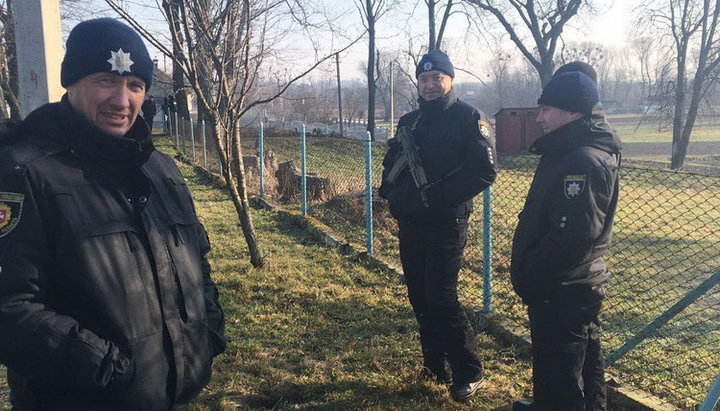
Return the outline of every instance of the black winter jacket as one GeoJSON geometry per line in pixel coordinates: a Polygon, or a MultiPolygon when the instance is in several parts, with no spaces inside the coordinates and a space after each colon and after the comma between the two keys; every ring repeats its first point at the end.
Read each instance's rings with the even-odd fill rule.
{"type": "Polygon", "coordinates": [[[518,222],[513,241],[511,268],[511,278],[515,290],[527,305],[554,298],[571,298],[607,281],[609,276],[603,257],[610,245],[612,228],[619,192],[620,140],[602,116],[594,116],[592,121],[585,119],[576,120],[541,137],[531,146],[531,152],[542,155],[518,222]]]}
{"type": "Polygon", "coordinates": [[[392,184],[388,180],[388,174],[403,154],[402,146],[396,138],[388,140],[388,150],[383,161],[383,176],[378,195],[388,200],[391,214],[398,220],[417,222],[450,219],[467,216],[472,212],[472,198],[492,184],[496,176],[495,142],[490,124],[485,114],[457,98],[452,90],[443,97],[429,102],[420,99],[421,108],[402,116],[397,127],[411,127],[420,116],[413,133],[430,187],[426,190],[430,206],[425,208],[420,193],[407,166],[392,184]]]}
{"type": "Polygon", "coordinates": [[[224,319],[206,256],[210,246],[204,229],[197,219],[187,185],[171,158],[153,149],[145,122],[137,120],[125,139],[105,136],[72,111],[65,97],[61,103],[43,105],[13,130],[13,144],[0,148],[0,362],[7,367],[13,397],[21,409],[86,410],[164,410],[186,403],[196,396],[210,379],[212,357],[224,350],[224,319]]]}

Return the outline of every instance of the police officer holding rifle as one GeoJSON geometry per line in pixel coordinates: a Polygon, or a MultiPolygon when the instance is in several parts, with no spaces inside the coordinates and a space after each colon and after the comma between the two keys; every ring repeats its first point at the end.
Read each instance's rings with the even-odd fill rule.
{"type": "Polygon", "coordinates": [[[473,207],[473,198],[492,184],[496,175],[496,162],[492,129],[485,114],[459,99],[453,91],[454,68],[448,56],[440,50],[433,50],[422,57],[416,69],[420,108],[403,116],[399,121],[395,138],[388,141],[389,147],[383,162],[383,180],[378,194],[388,200],[391,213],[398,223],[401,259],[410,301],[418,322],[424,363],[423,374],[445,384],[450,384],[450,393],[455,400],[464,400],[473,395],[481,385],[483,373],[473,330],[458,300],[457,291],[458,275],[467,238],[468,219],[473,207]]]}

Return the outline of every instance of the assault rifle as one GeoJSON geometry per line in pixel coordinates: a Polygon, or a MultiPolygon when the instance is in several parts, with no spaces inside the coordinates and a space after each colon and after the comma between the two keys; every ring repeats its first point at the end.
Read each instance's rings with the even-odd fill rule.
{"type": "Polygon", "coordinates": [[[409,127],[404,126],[399,128],[396,137],[402,143],[403,152],[403,156],[407,162],[410,173],[420,193],[421,199],[425,207],[428,208],[429,204],[426,192],[428,185],[427,178],[418,149],[411,132],[409,131],[409,127]]]}

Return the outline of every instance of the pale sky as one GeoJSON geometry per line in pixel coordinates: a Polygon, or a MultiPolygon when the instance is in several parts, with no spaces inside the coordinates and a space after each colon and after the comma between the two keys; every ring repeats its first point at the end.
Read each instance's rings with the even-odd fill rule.
{"type": "MultiPolygon", "coordinates": [[[[632,8],[639,0],[594,0],[595,13],[591,16],[585,15],[575,17],[565,28],[564,37],[567,42],[590,40],[611,47],[621,47],[627,38],[626,29],[630,25],[632,8]]],[[[427,25],[425,4],[422,0],[418,0],[419,4],[413,9],[406,7],[391,11],[382,18],[377,29],[378,33],[377,47],[383,50],[403,49],[407,44],[407,32],[411,31],[422,36],[425,42],[427,37],[427,25]],[[408,24],[408,16],[413,12],[417,23],[408,24]]],[[[476,41],[468,47],[463,44],[465,39],[470,38],[464,31],[466,24],[462,16],[452,16],[446,38],[451,46],[446,46],[448,52],[457,66],[467,65],[478,68],[478,75],[483,76],[482,65],[487,59],[486,46],[476,41]]],[[[364,78],[364,73],[359,67],[367,58],[367,42],[362,40],[341,56],[341,74],[344,79],[364,78]]],[[[354,0],[322,0],[328,8],[336,12],[345,11],[346,15],[342,21],[342,25],[349,35],[362,29],[359,14],[354,5],[354,0]]],[[[139,5],[138,14],[145,16],[149,7],[155,7],[155,0],[132,0],[125,3],[139,5]]],[[[89,18],[98,16],[97,11],[108,9],[103,0],[91,0],[86,10],[92,14],[89,18]]],[[[161,70],[165,60],[161,53],[151,51],[151,55],[157,56],[161,70]]],[[[509,52],[516,53],[514,45],[508,41],[503,47],[509,52]]],[[[491,16],[486,22],[497,24],[491,16]]],[[[65,22],[66,29],[75,24],[65,22]]],[[[463,75],[459,74],[458,79],[463,81],[463,75]]],[[[517,59],[522,59],[517,52],[517,59]]]]}

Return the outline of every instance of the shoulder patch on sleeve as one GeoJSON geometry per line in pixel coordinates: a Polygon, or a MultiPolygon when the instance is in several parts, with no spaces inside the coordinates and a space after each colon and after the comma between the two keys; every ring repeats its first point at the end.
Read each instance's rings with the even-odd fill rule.
{"type": "Polygon", "coordinates": [[[0,192],[0,238],[8,234],[16,227],[20,220],[24,198],[23,194],[7,192],[0,192]]]}
{"type": "Polygon", "coordinates": [[[490,125],[487,121],[483,120],[479,120],[478,123],[478,128],[481,135],[486,139],[490,139],[492,135],[492,130],[490,125]]]}
{"type": "Polygon", "coordinates": [[[579,197],[585,189],[586,184],[586,175],[568,175],[564,176],[564,193],[566,197],[571,200],[579,197]]]}

